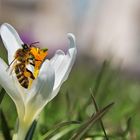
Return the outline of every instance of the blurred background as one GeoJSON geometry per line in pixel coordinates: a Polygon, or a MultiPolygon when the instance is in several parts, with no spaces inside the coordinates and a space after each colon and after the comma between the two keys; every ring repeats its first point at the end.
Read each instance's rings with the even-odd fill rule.
{"type": "Polygon", "coordinates": [[[57,3],[56,0],[39,0],[41,1],[33,0],[0,0],[0,20],[1,24],[7,22],[13,25],[18,31],[25,42],[30,43],[28,42],[39,41],[42,47],[48,47],[51,53],[57,48],[65,48],[66,44],[68,43],[66,39],[66,33],[70,32],[74,33],[77,39],[77,44],[79,51],[79,55],[82,54],[89,56],[93,58],[96,58],[96,62],[101,62],[106,58],[111,60],[112,64],[122,66],[122,68],[133,71],[137,71],[139,73],[140,69],[139,62],[140,58],[139,57],[140,52],[139,41],[140,31],[139,27],[140,21],[140,0],[61,0],[57,3]]]}
{"type": "MultiPolygon", "coordinates": [[[[43,121],[40,123],[43,125],[43,131],[41,128],[41,133],[50,128],[55,123],[67,118],[66,114],[72,113],[71,118],[83,120],[93,112],[90,103],[86,103],[90,96],[89,89],[99,85],[98,93],[95,94],[100,107],[114,100],[115,104],[114,109],[109,113],[105,119],[105,122],[108,132],[122,132],[127,126],[127,118],[132,117],[133,124],[128,139],[133,140],[140,138],[140,121],[139,123],[140,112],[139,108],[140,102],[140,30],[140,0],[59,0],[59,2],[55,0],[0,0],[0,24],[7,22],[13,26],[18,32],[24,42],[29,44],[33,42],[39,41],[39,47],[49,48],[49,57],[53,56],[56,50],[59,49],[67,50],[68,41],[66,36],[69,31],[76,36],[76,40],[78,51],[77,59],[73,70],[68,81],[64,85],[61,90],[62,93],[60,94],[51,102],[42,115],[43,121]],[[72,106],[72,109],[68,113],[66,108],[62,104],[67,104],[67,93],[69,93],[72,106]],[[81,110],[80,106],[84,105],[85,104],[86,111],[78,114],[81,110]],[[49,120],[47,125],[42,123],[45,120],[49,120]],[[102,65],[105,60],[108,61],[106,66],[102,65]],[[98,77],[100,82],[96,84],[98,77]],[[48,114],[53,117],[48,118],[48,114]],[[57,105],[57,112],[55,109],[57,105]]],[[[10,104],[5,107],[6,101],[11,102],[7,96],[3,105],[3,107],[8,113],[10,104]]],[[[11,120],[9,125],[12,126],[14,117],[11,120]]],[[[5,57],[6,53],[1,53],[1,57],[5,57]]],[[[3,45],[1,42],[1,49],[3,52],[3,45]]],[[[122,140],[124,140],[123,136],[122,140]]]]}

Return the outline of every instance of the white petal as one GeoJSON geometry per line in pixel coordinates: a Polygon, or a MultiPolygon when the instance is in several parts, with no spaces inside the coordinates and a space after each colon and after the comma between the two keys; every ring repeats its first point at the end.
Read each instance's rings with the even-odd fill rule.
{"type": "Polygon", "coordinates": [[[56,53],[54,57],[50,60],[51,64],[55,71],[55,82],[52,95],[51,95],[49,100],[50,100],[56,96],[63,82],[67,79],[73,65],[76,57],[77,51],[75,41],[75,36],[73,34],[69,33],[68,36],[68,38],[70,42],[69,48],[67,54],[65,55],[63,51],[59,50],[56,53]]]}
{"type": "Polygon", "coordinates": [[[33,85],[34,86],[33,89],[29,94],[30,94],[28,98],[27,99],[26,108],[28,109],[26,110],[27,116],[30,114],[29,110],[33,111],[34,113],[32,114],[38,114],[42,109],[48,102],[48,99],[52,92],[54,84],[55,76],[54,70],[53,69],[50,64],[49,60],[46,60],[43,64],[40,70],[39,76],[38,77],[33,85]]]}
{"type": "Polygon", "coordinates": [[[24,109],[24,107],[21,96],[20,95],[16,88],[13,80],[12,79],[12,78],[6,70],[8,66],[7,65],[0,57],[0,83],[3,88],[4,88],[7,93],[12,99],[16,105],[18,113],[18,114],[23,115],[24,109]]]}
{"type": "Polygon", "coordinates": [[[10,25],[8,23],[4,23],[4,25],[3,23],[0,29],[0,33],[4,44],[8,52],[8,57],[9,65],[12,61],[13,59],[14,61],[14,55],[17,49],[21,48],[22,47],[21,44],[23,44],[23,43],[20,38],[18,34],[14,28],[10,25]]]}
{"type": "Polygon", "coordinates": [[[19,95],[17,94],[15,94],[16,90],[14,87],[15,87],[12,80],[10,76],[6,70],[8,67],[6,63],[0,58],[0,83],[2,86],[7,92],[8,93],[10,93],[9,96],[12,96],[10,97],[16,99],[17,97],[17,100],[19,95]]]}

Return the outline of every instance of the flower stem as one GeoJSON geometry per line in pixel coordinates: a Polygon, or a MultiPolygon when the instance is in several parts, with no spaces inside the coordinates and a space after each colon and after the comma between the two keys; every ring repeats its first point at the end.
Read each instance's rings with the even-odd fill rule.
{"type": "Polygon", "coordinates": [[[20,124],[18,130],[18,132],[13,136],[13,140],[25,140],[25,138],[29,129],[30,125],[24,122],[23,124],[23,122],[21,123],[20,124]]]}

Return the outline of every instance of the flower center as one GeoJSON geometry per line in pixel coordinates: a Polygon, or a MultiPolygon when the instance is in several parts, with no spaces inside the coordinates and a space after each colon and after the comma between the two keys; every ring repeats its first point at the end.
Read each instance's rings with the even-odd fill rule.
{"type": "Polygon", "coordinates": [[[35,78],[38,76],[39,70],[43,62],[47,56],[48,54],[47,50],[49,49],[41,49],[33,47],[31,49],[31,51],[30,51],[34,58],[34,74],[35,78]]]}

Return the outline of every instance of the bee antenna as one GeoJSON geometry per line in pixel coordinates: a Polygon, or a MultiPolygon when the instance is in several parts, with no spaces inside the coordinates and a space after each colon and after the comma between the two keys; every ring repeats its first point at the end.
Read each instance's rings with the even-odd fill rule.
{"type": "Polygon", "coordinates": [[[30,48],[32,46],[34,46],[34,44],[38,44],[40,42],[34,42],[30,44],[30,48]]]}

